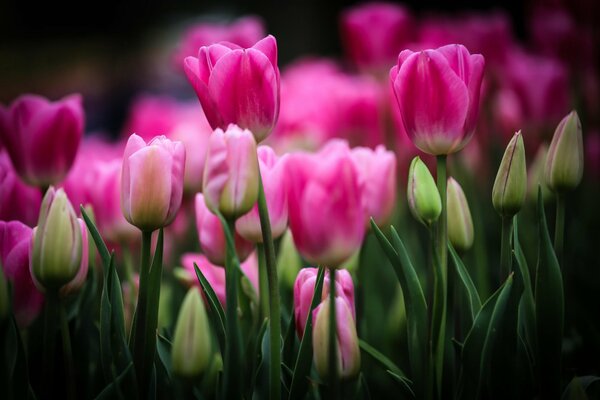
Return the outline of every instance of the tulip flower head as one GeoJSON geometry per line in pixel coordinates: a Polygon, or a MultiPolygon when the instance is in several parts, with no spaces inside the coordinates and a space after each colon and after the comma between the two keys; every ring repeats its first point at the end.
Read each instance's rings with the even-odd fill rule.
{"type": "Polygon", "coordinates": [[[454,178],[450,177],[447,182],[448,234],[448,238],[456,250],[463,252],[467,251],[472,247],[474,240],[474,228],[469,206],[465,195],[459,183],[454,178]]]}
{"type": "Polygon", "coordinates": [[[519,130],[512,138],[507,147],[502,160],[494,183],[492,197],[494,207],[499,214],[503,217],[512,217],[520,210],[525,200],[527,189],[527,176],[524,145],[521,132],[519,130]]]}
{"type": "Polygon", "coordinates": [[[557,192],[570,191],[577,187],[581,181],[583,174],[584,161],[583,144],[581,121],[576,111],[572,111],[560,122],[555,132],[549,148],[546,161],[545,176],[546,183],[552,191],[557,192]]]}
{"type": "Polygon", "coordinates": [[[475,129],[479,110],[480,91],[484,68],[484,57],[479,54],[471,54],[464,46],[455,44],[441,47],[437,49],[414,52],[405,49],[398,55],[398,64],[390,70],[390,77],[406,132],[415,145],[424,152],[434,155],[445,155],[459,151],[468,143],[475,129]]]}
{"type": "Polygon", "coordinates": [[[415,218],[427,226],[429,226],[439,218],[442,208],[440,195],[435,182],[427,167],[417,155],[412,161],[410,165],[408,181],[407,194],[409,209],[415,218]]]}

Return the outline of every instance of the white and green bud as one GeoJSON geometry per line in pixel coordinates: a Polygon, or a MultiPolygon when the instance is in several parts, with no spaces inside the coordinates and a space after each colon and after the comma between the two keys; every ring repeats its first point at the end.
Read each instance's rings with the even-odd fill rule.
{"type": "Polygon", "coordinates": [[[492,200],[495,210],[503,217],[512,217],[520,210],[525,200],[527,189],[527,175],[524,144],[521,132],[518,130],[510,141],[505,151],[499,168],[495,180],[492,193],[492,200]]]}
{"type": "Polygon", "coordinates": [[[545,170],[545,180],[548,187],[554,192],[563,192],[572,190],[578,186],[581,181],[583,174],[584,163],[582,129],[580,120],[576,111],[572,111],[559,123],[554,134],[547,156],[545,170]]]}
{"type": "Polygon", "coordinates": [[[465,195],[459,183],[454,178],[450,177],[447,182],[448,238],[456,250],[460,252],[464,252],[468,250],[472,247],[474,240],[474,228],[469,206],[465,195]]]}

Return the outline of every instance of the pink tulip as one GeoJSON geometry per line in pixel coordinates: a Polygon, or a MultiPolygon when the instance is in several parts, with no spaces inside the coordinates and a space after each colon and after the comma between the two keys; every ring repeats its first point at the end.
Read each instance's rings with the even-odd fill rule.
{"type": "Polygon", "coordinates": [[[391,217],[396,201],[396,158],[393,152],[386,150],[384,146],[380,145],[374,150],[362,147],[357,147],[352,150],[352,156],[357,166],[363,188],[363,202],[368,217],[372,217],[378,225],[386,224],[391,217]]]}
{"type": "Polygon", "coordinates": [[[18,221],[14,221],[8,222],[0,221],[0,261],[6,277],[10,282],[12,286],[12,301],[13,311],[18,324],[22,328],[29,326],[36,318],[39,314],[42,308],[44,300],[44,296],[36,287],[31,276],[29,267],[30,253],[30,246],[32,235],[32,229],[18,221]]]}
{"type": "Polygon", "coordinates": [[[404,50],[399,54],[398,65],[390,69],[390,76],[406,132],[416,146],[425,152],[434,155],[450,154],[460,150],[468,143],[476,126],[479,108],[479,99],[484,67],[484,57],[478,54],[471,55],[463,45],[448,45],[437,49],[418,52],[404,50]]]}
{"type": "MultiPolygon", "coordinates": [[[[225,266],[226,246],[224,230],[218,217],[210,212],[205,203],[204,194],[198,193],[195,199],[196,223],[201,250],[212,264],[225,266]]],[[[244,261],[250,254],[254,248],[254,245],[244,239],[235,231],[234,237],[236,252],[240,261],[244,261]]]]}
{"type": "Polygon", "coordinates": [[[185,148],[181,142],[173,142],[163,136],[157,136],[146,144],[142,138],[134,134],[129,139],[124,152],[121,182],[122,186],[121,197],[121,207],[126,220],[144,231],[152,231],[170,224],[174,219],[182,201],[185,157],[185,148]]]}
{"type": "MultiPolygon", "coordinates": [[[[285,231],[287,227],[288,217],[288,212],[287,193],[285,189],[285,164],[286,156],[279,158],[271,148],[267,146],[260,146],[258,149],[258,158],[265,194],[271,228],[272,238],[279,238],[285,231]]],[[[258,206],[256,203],[251,210],[236,221],[236,231],[244,238],[249,241],[256,243],[262,243],[262,233],[259,216],[258,206]]]]}
{"type": "Polygon", "coordinates": [[[60,288],[60,295],[64,297],[78,292],[84,285],[87,277],[89,262],[89,252],[88,231],[85,223],[82,219],[78,218],[78,221],[81,229],[82,243],[81,263],[78,271],[74,278],[68,283],[60,288]]]}
{"type": "Polygon", "coordinates": [[[38,190],[23,183],[13,169],[7,154],[0,150],[0,220],[8,221],[15,220],[21,221],[27,225],[32,226],[37,223],[41,201],[41,194],[38,190]]]}
{"type": "Polygon", "coordinates": [[[74,161],[83,132],[84,118],[81,95],[72,95],[55,102],[51,102],[42,97],[33,95],[23,95],[13,102],[8,109],[0,108],[0,139],[3,143],[19,176],[28,184],[43,187],[60,182],[66,176],[74,161]]]}
{"type": "Polygon", "coordinates": [[[129,137],[133,132],[144,140],[149,141],[154,137],[160,135],[167,135],[171,132],[178,122],[180,114],[180,105],[175,98],[167,96],[156,96],[144,94],[135,98],[129,109],[127,118],[122,131],[122,137],[129,137]]]}
{"type": "MultiPolygon", "coordinates": [[[[186,274],[183,278],[186,285],[199,285],[194,266],[195,263],[207,279],[223,306],[226,304],[226,280],[225,269],[220,266],[212,264],[204,255],[195,253],[186,253],[182,255],[181,262],[186,274]]],[[[240,267],[245,276],[249,279],[257,295],[259,294],[258,271],[258,263],[256,253],[253,253],[246,261],[241,263],[240,267]]]]}
{"type": "Polygon", "coordinates": [[[256,203],[258,196],[259,172],[256,143],[252,133],[246,129],[242,130],[237,125],[230,125],[225,132],[218,128],[214,131],[209,140],[203,180],[203,191],[207,206],[214,211],[220,211],[225,217],[236,218],[248,212],[256,203]]]}
{"type": "Polygon", "coordinates": [[[279,70],[277,66],[277,44],[275,38],[269,35],[248,49],[241,48],[231,43],[224,42],[199,49],[198,58],[192,57],[185,58],[184,63],[185,72],[199,99],[205,114],[213,129],[219,128],[224,129],[230,124],[236,124],[251,131],[258,143],[268,136],[277,121],[279,110],[279,70]]]}
{"type": "Polygon", "coordinates": [[[349,57],[358,67],[376,71],[387,68],[393,63],[396,56],[413,38],[414,32],[413,19],[408,10],[399,5],[390,3],[368,3],[354,7],[344,12],[341,17],[341,31],[344,44],[349,57]]]}
{"type": "Polygon", "coordinates": [[[298,251],[310,263],[333,268],[337,267],[355,253],[362,242],[365,232],[365,211],[363,207],[361,182],[359,173],[348,149],[341,147],[315,154],[302,153],[290,154],[287,163],[289,218],[290,228],[298,251]]]}
{"type": "MultiPolygon", "coordinates": [[[[294,285],[294,313],[297,333],[300,338],[302,338],[311,304],[318,272],[318,268],[302,268],[297,276],[294,285]]],[[[352,314],[353,318],[355,317],[354,286],[352,278],[349,272],[343,268],[336,271],[336,296],[343,298],[346,302],[352,314]]],[[[320,300],[322,301],[328,298],[329,294],[330,280],[329,270],[326,270],[323,285],[322,294],[320,300]]]]}

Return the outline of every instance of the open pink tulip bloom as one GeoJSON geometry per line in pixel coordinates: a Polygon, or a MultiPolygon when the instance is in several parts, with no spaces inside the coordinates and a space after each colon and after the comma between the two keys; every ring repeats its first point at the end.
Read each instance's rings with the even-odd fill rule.
{"type": "Polygon", "coordinates": [[[146,144],[142,138],[134,134],[129,138],[124,152],[121,182],[122,186],[121,197],[121,208],[126,219],[132,224],[145,231],[151,231],[169,225],[174,219],[182,201],[185,158],[185,148],[181,142],[174,142],[163,136],[157,136],[146,144]]]}
{"type": "Polygon", "coordinates": [[[7,221],[19,220],[29,226],[34,226],[37,222],[41,200],[41,196],[40,192],[37,188],[31,187],[23,183],[13,168],[7,154],[0,150],[0,220],[7,221]]]}
{"type": "Polygon", "coordinates": [[[84,120],[81,95],[72,95],[55,102],[51,102],[41,96],[31,95],[23,95],[14,101],[8,109],[0,107],[0,141],[4,144],[16,171],[25,182],[31,185],[43,187],[60,182],[67,174],[73,163],[83,134],[84,120]]]}
{"type": "Polygon", "coordinates": [[[417,52],[405,50],[398,55],[398,64],[390,70],[391,83],[395,93],[404,127],[409,137],[417,147],[428,154],[437,155],[451,154],[463,148],[469,141],[475,129],[478,115],[480,91],[485,62],[483,56],[479,54],[471,55],[463,45],[453,44],[434,49],[417,52]]]}
{"type": "Polygon", "coordinates": [[[251,130],[258,143],[268,136],[277,121],[279,110],[280,76],[277,64],[277,44],[275,38],[269,35],[251,47],[245,49],[227,42],[200,47],[198,57],[185,57],[184,68],[187,76],[199,99],[208,121],[213,129],[219,128],[226,129],[230,123],[251,130]]]}

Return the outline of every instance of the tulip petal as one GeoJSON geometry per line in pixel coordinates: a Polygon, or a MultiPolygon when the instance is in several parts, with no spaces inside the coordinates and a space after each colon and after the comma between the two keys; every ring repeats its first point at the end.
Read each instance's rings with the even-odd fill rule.
{"type": "Polygon", "coordinates": [[[188,80],[192,86],[201,104],[207,120],[212,128],[215,129],[219,127],[223,127],[223,123],[215,102],[210,96],[207,84],[208,80],[208,75],[206,75],[207,68],[205,63],[194,57],[186,57],[184,60],[184,70],[188,80]],[[205,77],[207,81],[203,81],[205,77]]]}
{"type": "Polygon", "coordinates": [[[124,151],[121,176],[122,191],[121,200],[121,205],[123,213],[127,219],[131,221],[131,204],[130,189],[131,183],[129,162],[127,161],[132,154],[145,147],[146,145],[145,141],[139,136],[134,133],[129,137],[124,151]]]}

